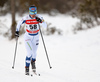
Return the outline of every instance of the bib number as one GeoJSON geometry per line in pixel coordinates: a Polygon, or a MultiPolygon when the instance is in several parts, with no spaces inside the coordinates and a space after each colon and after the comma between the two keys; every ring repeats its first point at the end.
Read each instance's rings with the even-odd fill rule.
{"type": "Polygon", "coordinates": [[[30,29],[32,30],[33,29],[37,29],[37,25],[36,24],[34,25],[29,25],[30,29]]]}

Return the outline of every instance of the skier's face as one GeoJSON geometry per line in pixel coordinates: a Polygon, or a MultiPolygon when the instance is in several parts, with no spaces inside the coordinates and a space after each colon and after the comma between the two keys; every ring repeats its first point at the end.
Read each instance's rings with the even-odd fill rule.
{"type": "Polygon", "coordinates": [[[36,15],[37,14],[33,15],[35,14],[31,15],[30,15],[33,19],[36,15]]]}

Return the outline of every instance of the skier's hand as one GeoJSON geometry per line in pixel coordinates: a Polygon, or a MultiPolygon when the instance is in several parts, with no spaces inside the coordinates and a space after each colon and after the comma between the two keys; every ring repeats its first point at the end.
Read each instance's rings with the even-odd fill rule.
{"type": "Polygon", "coordinates": [[[19,37],[19,31],[16,31],[15,34],[16,37],[19,37]]]}
{"type": "Polygon", "coordinates": [[[36,20],[41,23],[42,23],[42,20],[38,17],[36,17],[36,20]]]}

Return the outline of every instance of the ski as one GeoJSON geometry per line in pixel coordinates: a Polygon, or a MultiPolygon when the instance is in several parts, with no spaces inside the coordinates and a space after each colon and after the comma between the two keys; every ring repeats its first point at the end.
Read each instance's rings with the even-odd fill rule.
{"type": "Polygon", "coordinates": [[[38,76],[40,76],[40,74],[34,73],[33,74],[25,75],[27,76],[31,76],[31,77],[35,75],[38,76]]]}
{"type": "Polygon", "coordinates": [[[40,76],[40,74],[35,72],[32,73],[35,75],[40,76]]]}
{"type": "Polygon", "coordinates": [[[32,76],[37,75],[35,76],[40,76],[40,74],[35,72],[31,73],[33,74],[26,75],[28,76],[32,76]]]}

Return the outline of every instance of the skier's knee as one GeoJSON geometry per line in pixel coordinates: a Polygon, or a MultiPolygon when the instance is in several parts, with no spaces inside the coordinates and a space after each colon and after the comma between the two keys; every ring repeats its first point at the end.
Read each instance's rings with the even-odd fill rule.
{"type": "Polygon", "coordinates": [[[27,57],[26,55],[26,67],[29,67],[31,59],[31,57],[27,57]]]}
{"type": "Polygon", "coordinates": [[[32,58],[32,62],[35,62],[37,60],[34,58],[32,58]]]}
{"type": "Polygon", "coordinates": [[[31,59],[31,57],[26,56],[26,60],[30,61],[31,59]]]}

